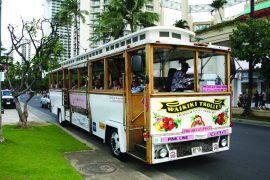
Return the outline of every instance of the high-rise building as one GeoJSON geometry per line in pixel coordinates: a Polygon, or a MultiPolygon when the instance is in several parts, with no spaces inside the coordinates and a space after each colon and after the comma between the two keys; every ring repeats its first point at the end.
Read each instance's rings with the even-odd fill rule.
{"type": "MultiPolygon", "coordinates": [[[[58,32],[58,33],[60,36],[60,40],[63,46],[63,48],[67,51],[65,52],[64,52],[61,58],[61,60],[65,60],[71,57],[71,27],[65,26],[61,27],[59,27],[58,32]]],[[[44,17],[48,19],[52,19],[57,12],[59,12],[63,0],[45,0],[43,6],[44,4],[44,17]]],[[[48,27],[47,32],[47,33],[51,33],[48,31],[50,31],[48,27]]]]}

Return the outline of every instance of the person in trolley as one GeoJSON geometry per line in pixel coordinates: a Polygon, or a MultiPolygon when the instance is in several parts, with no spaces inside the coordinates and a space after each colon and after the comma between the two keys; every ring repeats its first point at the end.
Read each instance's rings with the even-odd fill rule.
{"type": "Polygon", "coordinates": [[[186,89],[188,88],[188,83],[187,83],[189,80],[190,79],[186,78],[186,74],[188,70],[190,67],[188,63],[184,62],[182,62],[181,65],[181,70],[178,70],[174,73],[172,82],[171,87],[171,91],[174,92],[180,92],[178,91],[182,92],[186,89]]]}

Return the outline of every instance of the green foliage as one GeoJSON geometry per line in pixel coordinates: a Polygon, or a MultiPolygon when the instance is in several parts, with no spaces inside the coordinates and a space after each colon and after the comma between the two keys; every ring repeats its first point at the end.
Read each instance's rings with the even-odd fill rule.
{"type": "Polygon", "coordinates": [[[1,179],[83,179],[79,174],[64,157],[64,152],[88,150],[89,148],[76,140],[71,136],[67,134],[56,126],[55,125],[39,126],[35,126],[25,129],[15,128],[17,127],[9,125],[3,127],[6,140],[4,144],[0,144],[0,170],[1,168],[0,175],[1,179]]]}
{"type": "Polygon", "coordinates": [[[263,19],[254,19],[250,18],[245,22],[241,23],[241,22],[237,23],[236,30],[235,28],[230,36],[231,47],[232,51],[231,55],[238,58],[240,60],[246,60],[249,64],[248,79],[248,104],[243,113],[243,115],[249,116],[252,97],[252,93],[253,77],[254,66],[259,63],[262,63],[263,66],[266,65],[266,67],[263,67],[264,71],[260,71],[267,74],[263,75],[265,77],[269,76],[270,46],[269,47],[270,41],[270,22],[263,19]]]}
{"type": "Polygon", "coordinates": [[[57,33],[57,28],[56,24],[44,19],[37,20],[33,19],[32,21],[26,22],[22,21],[23,23],[20,36],[16,36],[15,28],[11,25],[8,26],[8,31],[9,29],[12,45],[13,47],[1,61],[9,65],[5,76],[8,83],[10,89],[14,90],[14,97],[18,97],[20,94],[24,93],[34,87],[38,87],[40,84],[42,78],[42,74],[46,71],[59,67],[58,59],[62,54],[63,48],[59,40],[59,37],[57,33]],[[21,53],[21,49],[23,45],[27,45],[32,47],[34,53],[32,58],[28,59],[21,53]],[[45,36],[43,28],[47,23],[51,29],[51,33],[45,36]],[[13,52],[17,52],[21,59],[16,59],[10,58],[10,54],[13,52]],[[42,34],[42,36],[39,35],[42,34]]]}
{"type": "Polygon", "coordinates": [[[159,16],[157,13],[147,12],[143,12],[142,10],[144,6],[147,2],[147,0],[111,0],[108,5],[104,12],[98,17],[97,24],[94,24],[94,30],[95,34],[90,40],[94,42],[97,42],[105,38],[111,38],[116,39],[122,36],[125,31],[129,25],[131,32],[135,32],[139,26],[146,27],[153,26],[155,22],[159,20],[159,16]]]}
{"type": "Polygon", "coordinates": [[[225,0],[215,0],[209,5],[214,9],[212,10],[211,11],[211,15],[214,11],[218,11],[220,16],[221,21],[222,21],[222,17],[220,12],[220,8],[221,10],[226,3],[227,5],[227,1],[225,0]]]}
{"type": "Polygon", "coordinates": [[[251,61],[253,66],[254,66],[259,63],[265,63],[263,62],[269,61],[270,53],[270,24],[268,21],[262,20],[258,20],[248,19],[247,21],[243,23],[239,22],[237,23],[236,27],[233,31],[232,35],[230,35],[231,46],[232,50],[232,56],[237,58],[241,60],[251,61]]]}
{"type": "Polygon", "coordinates": [[[177,21],[176,21],[174,25],[176,27],[186,29],[190,29],[189,25],[188,27],[188,22],[185,20],[181,19],[177,21]]]}

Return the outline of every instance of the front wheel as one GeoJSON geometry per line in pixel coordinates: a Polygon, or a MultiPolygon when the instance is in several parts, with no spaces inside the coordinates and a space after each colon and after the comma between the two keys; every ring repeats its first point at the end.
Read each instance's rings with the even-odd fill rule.
{"type": "Polygon", "coordinates": [[[123,158],[123,154],[120,149],[120,144],[118,132],[115,130],[113,130],[110,137],[110,143],[111,151],[113,156],[119,159],[122,159],[123,158]]]}

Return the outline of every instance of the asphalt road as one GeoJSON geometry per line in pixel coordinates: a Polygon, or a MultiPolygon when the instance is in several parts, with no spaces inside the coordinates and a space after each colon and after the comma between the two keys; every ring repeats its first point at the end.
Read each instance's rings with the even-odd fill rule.
{"type": "MultiPolygon", "coordinates": [[[[148,176],[150,178],[154,179],[165,174],[173,179],[196,180],[206,179],[207,180],[226,179],[265,180],[270,180],[270,168],[269,170],[270,162],[270,127],[238,123],[234,123],[231,141],[231,150],[225,152],[214,154],[196,157],[160,164],[153,165],[149,166],[131,157],[127,161],[123,162],[125,165],[134,168],[148,176]]],[[[72,126],[66,128],[92,144],[98,149],[106,153],[110,151],[107,145],[103,144],[101,140],[78,128],[72,126]]],[[[40,101],[40,97],[36,96],[30,101],[29,105],[32,107],[34,114],[41,118],[56,122],[56,116],[50,113],[48,109],[41,108],[40,101]]],[[[25,99],[22,95],[21,100],[25,99]]]]}

